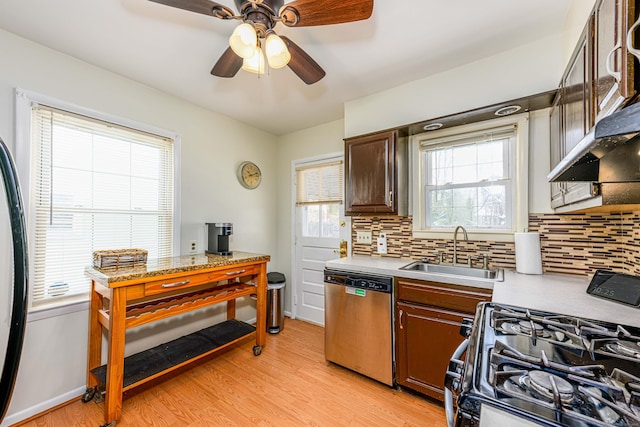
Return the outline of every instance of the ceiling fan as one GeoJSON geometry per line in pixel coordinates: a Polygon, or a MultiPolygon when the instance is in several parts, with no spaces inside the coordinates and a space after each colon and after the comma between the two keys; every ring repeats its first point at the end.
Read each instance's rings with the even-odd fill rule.
{"type": "Polygon", "coordinates": [[[234,0],[239,15],[234,14],[231,9],[211,0],[149,0],[154,2],[226,20],[238,20],[242,22],[234,31],[229,40],[230,46],[221,56],[210,72],[214,76],[231,78],[241,69],[260,74],[264,73],[265,62],[272,68],[280,68],[286,65],[301,79],[308,85],[314,84],[325,76],[325,71],[301,48],[288,38],[275,33],[274,28],[278,22],[289,27],[318,26],[350,22],[368,19],[372,13],[374,0],[295,0],[285,5],[283,0],[234,0]]]}

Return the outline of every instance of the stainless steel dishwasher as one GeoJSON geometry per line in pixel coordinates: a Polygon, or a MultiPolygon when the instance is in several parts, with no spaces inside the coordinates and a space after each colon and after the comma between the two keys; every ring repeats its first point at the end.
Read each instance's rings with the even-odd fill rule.
{"type": "Polygon", "coordinates": [[[325,358],[329,361],[345,367],[388,385],[394,386],[393,351],[393,306],[393,278],[374,274],[325,269],[324,273],[325,293],[325,358]]]}

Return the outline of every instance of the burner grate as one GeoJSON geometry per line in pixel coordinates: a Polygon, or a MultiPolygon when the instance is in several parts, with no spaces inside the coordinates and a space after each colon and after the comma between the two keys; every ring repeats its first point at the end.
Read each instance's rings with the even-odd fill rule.
{"type": "Polygon", "coordinates": [[[498,394],[518,399],[553,410],[559,418],[567,417],[589,423],[594,426],[640,426],[640,379],[617,368],[609,376],[602,365],[591,365],[571,366],[549,360],[544,351],[537,357],[524,354],[498,340],[491,351],[489,381],[498,394]]]}

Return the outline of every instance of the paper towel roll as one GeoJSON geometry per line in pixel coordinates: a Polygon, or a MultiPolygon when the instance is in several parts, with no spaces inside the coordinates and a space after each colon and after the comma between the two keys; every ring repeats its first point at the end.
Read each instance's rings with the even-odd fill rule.
{"type": "Polygon", "coordinates": [[[514,233],[515,237],[516,270],[518,273],[529,274],[542,274],[542,268],[540,244],[540,238],[539,233],[531,232],[525,232],[521,233],[514,233]]]}

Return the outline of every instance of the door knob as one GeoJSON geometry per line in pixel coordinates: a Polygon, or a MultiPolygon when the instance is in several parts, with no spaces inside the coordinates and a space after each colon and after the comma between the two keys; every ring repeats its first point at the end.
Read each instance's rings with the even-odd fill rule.
{"type": "Polygon", "coordinates": [[[333,250],[334,253],[339,253],[341,258],[347,257],[347,241],[345,240],[341,240],[340,243],[340,248],[338,249],[333,250]]]}

